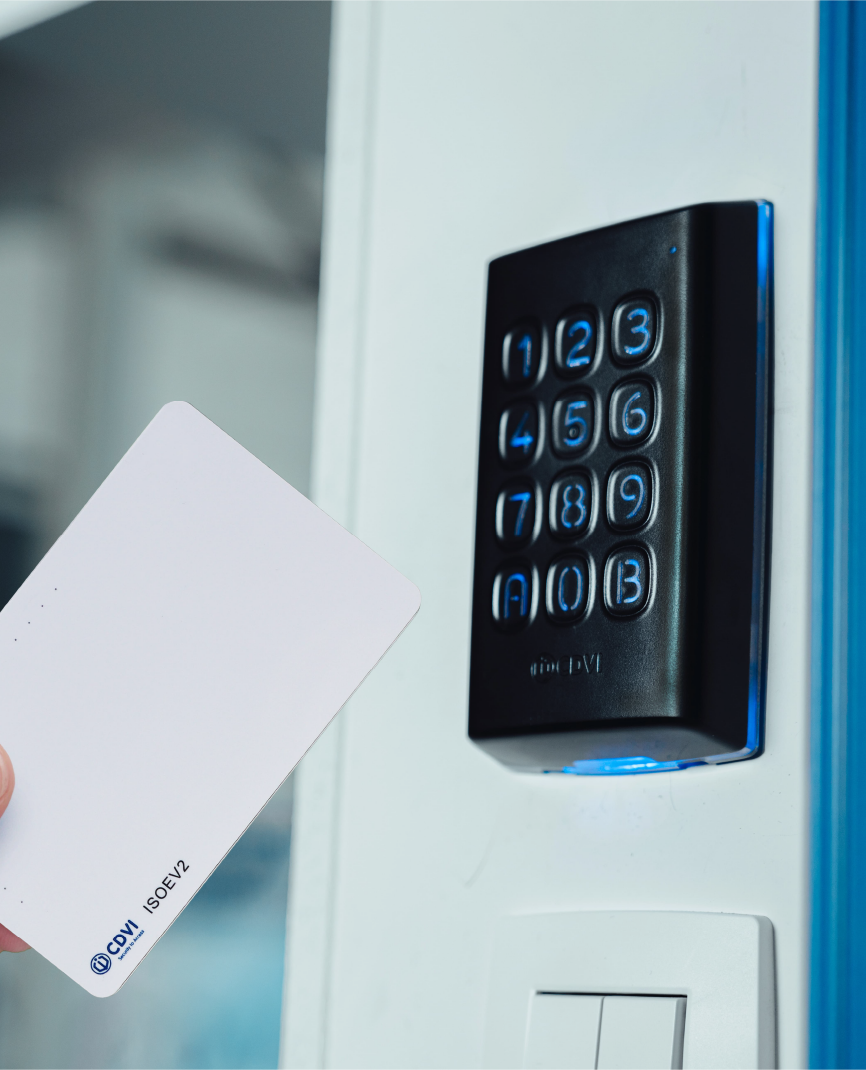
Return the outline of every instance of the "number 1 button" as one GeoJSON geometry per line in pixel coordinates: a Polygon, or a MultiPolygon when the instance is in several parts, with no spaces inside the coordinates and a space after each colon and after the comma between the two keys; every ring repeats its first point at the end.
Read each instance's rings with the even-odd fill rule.
{"type": "Polygon", "coordinates": [[[503,377],[508,384],[514,386],[530,384],[537,374],[540,360],[540,332],[533,322],[525,322],[515,327],[506,334],[503,344],[503,377]]]}

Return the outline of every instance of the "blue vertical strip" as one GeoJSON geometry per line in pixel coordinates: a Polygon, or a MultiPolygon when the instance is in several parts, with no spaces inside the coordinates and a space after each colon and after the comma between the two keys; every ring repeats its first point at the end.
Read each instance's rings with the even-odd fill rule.
{"type": "Polygon", "coordinates": [[[866,77],[866,9],[857,2],[823,0],[820,18],[819,152],[816,261],[816,320],[812,698],[813,704],[813,846],[810,1064],[819,1067],[866,1067],[866,775],[866,528],[866,423],[858,405],[866,389],[866,77]]]}

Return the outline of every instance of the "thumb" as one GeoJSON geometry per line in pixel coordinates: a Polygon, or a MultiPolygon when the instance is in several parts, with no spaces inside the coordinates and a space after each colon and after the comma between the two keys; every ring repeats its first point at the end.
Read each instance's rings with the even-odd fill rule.
{"type": "Polygon", "coordinates": [[[0,746],[0,817],[4,813],[8,805],[15,786],[15,775],[11,760],[8,754],[2,746],[0,746]]]}
{"type": "MultiPolygon", "coordinates": [[[[11,760],[4,748],[0,745],[0,816],[4,813],[9,803],[15,784],[15,776],[11,760]]],[[[28,945],[0,923],[0,951],[22,951],[27,949],[28,945]]]]}

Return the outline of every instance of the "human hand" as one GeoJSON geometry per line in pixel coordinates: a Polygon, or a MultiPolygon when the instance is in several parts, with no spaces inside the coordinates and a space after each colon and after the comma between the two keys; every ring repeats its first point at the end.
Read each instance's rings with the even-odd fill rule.
{"type": "MultiPolygon", "coordinates": [[[[6,751],[0,745],[0,817],[4,813],[9,803],[15,784],[15,778],[12,763],[6,751]]],[[[0,923],[0,951],[20,952],[28,949],[29,945],[0,923]]]]}

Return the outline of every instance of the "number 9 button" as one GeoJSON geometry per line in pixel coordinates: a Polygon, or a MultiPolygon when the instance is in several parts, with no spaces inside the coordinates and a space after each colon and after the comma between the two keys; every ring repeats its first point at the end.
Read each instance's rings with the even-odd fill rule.
{"type": "Polygon", "coordinates": [[[637,528],[645,523],[650,513],[652,489],[652,476],[647,466],[640,463],[626,463],[615,467],[608,477],[607,506],[608,520],[612,527],[622,530],[637,528]]]}

